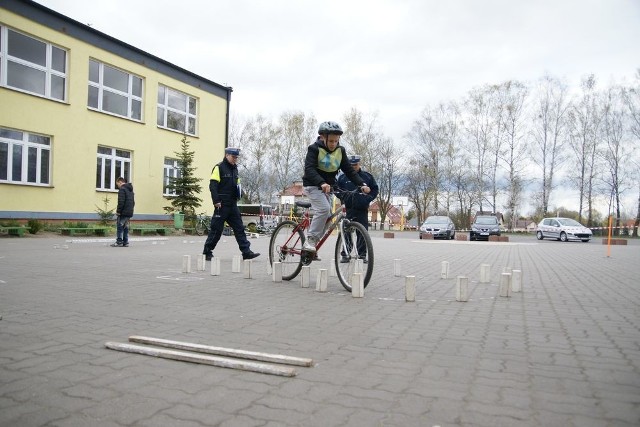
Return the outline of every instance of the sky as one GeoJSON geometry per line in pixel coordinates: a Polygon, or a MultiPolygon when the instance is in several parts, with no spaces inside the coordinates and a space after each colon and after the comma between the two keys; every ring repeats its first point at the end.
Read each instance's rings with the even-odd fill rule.
{"type": "Polygon", "coordinates": [[[47,7],[217,83],[233,87],[231,112],[243,116],[263,115],[276,118],[284,111],[301,111],[314,114],[319,121],[329,120],[340,121],[344,113],[355,107],[368,114],[376,114],[385,134],[400,143],[425,106],[458,99],[475,86],[498,83],[508,80],[535,81],[546,73],[577,84],[584,75],[594,73],[604,85],[611,81],[631,80],[640,64],[640,0],[263,0],[104,0],[96,3],[83,0],[37,0],[47,7]]]}
{"type": "Polygon", "coordinates": [[[425,106],[460,99],[473,87],[513,80],[532,82],[547,74],[563,79],[571,86],[577,86],[583,76],[594,73],[604,87],[611,82],[631,81],[640,65],[640,0],[243,0],[105,0],[97,2],[82,0],[36,0],[41,4],[93,28],[215,82],[232,88],[231,115],[249,117],[258,114],[276,119],[284,111],[300,111],[314,114],[318,121],[339,121],[353,106],[366,114],[376,115],[383,134],[400,144],[425,106]]]}

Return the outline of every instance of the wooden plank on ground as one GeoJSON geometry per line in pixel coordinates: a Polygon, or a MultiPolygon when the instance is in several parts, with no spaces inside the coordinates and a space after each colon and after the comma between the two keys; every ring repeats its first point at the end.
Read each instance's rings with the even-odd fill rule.
{"type": "Polygon", "coordinates": [[[182,351],[155,348],[133,344],[110,342],[106,342],[105,347],[111,349],[125,352],[146,355],[161,358],[188,362],[241,370],[280,376],[291,377],[297,375],[294,368],[263,363],[230,359],[226,358],[182,351]]]}
{"type": "Polygon", "coordinates": [[[221,356],[233,357],[245,359],[307,367],[312,366],[313,360],[309,358],[302,358],[283,355],[265,353],[204,345],[163,339],[140,336],[130,336],[128,341],[138,343],[190,351],[208,354],[213,354],[221,356]]]}

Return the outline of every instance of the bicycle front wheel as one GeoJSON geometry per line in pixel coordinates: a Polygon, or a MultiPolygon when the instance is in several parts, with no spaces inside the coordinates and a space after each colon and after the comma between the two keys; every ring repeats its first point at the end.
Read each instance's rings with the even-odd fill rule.
{"type": "Polygon", "coordinates": [[[269,260],[273,268],[274,262],[280,262],[282,269],[282,280],[291,280],[297,276],[301,270],[302,266],[302,260],[301,256],[303,243],[305,238],[302,230],[296,229],[298,223],[291,221],[282,221],[271,234],[269,250],[269,260]]]}
{"type": "Polygon", "coordinates": [[[374,257],[372,241],[365,227],[359,223],[351,221],[344,228],[344,234],[339,234],[336,244],[335,251],[335,265],[338,278],[345,289],[350,292],[352,291],[351,280],[352,276],[356,271],[358,259],[362,261],[364,280],[364,288],[368,285],[373,271],[374,263],[374,257]]]}
{"type": "Polygon", "coordinates": [[[207,228],[205,224],[205,220],[203,219],[198,219],[196,222],[195,227],[195,231],[198,236],[202,236],[207,228]]]}

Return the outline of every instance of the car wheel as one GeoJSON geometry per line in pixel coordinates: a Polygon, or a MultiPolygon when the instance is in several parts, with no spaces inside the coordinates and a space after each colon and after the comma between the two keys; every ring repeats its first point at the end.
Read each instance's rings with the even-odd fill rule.
{"type": "Polygon", "coordinates": [[[536,236],[538,240],[543,240],[544,238],[544,236],[542,232],[541,231],[537,231],[536,236]]]}
{"type": "Polygon", "coordinates": [[[567,234],[565,232],[561,232],[560,236],[560,240],[563,242],[567,242],[568,241],[567,234]]]}
{"type": "Polygon", "coordinates": [[[451,234],[450,238],[452,241],[455,237],[455,232],[451,234]]]}
{"type": "Polygon", "coordinates": [[[420,232],[419,237],[419,239],[422,240],[422,235],[420,232]]]}

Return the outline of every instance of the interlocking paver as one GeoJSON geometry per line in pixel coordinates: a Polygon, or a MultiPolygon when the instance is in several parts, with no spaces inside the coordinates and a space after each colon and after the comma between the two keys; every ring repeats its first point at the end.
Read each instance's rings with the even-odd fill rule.
{"type": "Polygon", "coordinates": [[[181,236],[156,239],[132,239],[130,248],[112,248],[99,239],[47,237],[0,238],[0,426],[166,426],[360,426],[377,425],[400,426],[550,426],[593,425],[634,426],[640,424],[640,269],[640,240],[614,249],[610,258],[597,239],[589,244],[537,241],[531,236],[515,236],[510,243],[426,241],[416,239],[416,233],[396,233],[396,239],[384,239],[381,232],[372,232],[376,255],[374,275],[362,299],[354,299],[330,276],[328,294],[315,293],[316,269],[330,267],[332,249],[320,249],[321,262],[312,263],[312,287],[302,290],[299,280],[273,284],[267,271],[268,238],[251,239],[253,250],[264,254],[255,260],[252,280],[231,272],[231,258],[239,252],[234,239],[226,237],[215,252],[222,258],[220,277],[195,269],[195,257],[201,250],[204,237],[181,236]],[[314,358],[315,367],[297,369],[297,377],[284,378],[121,353],[103,348],[106,341],[126,342],[129,335],[142,335],[220,346],[314,358]],[[498,296],[499,277],[505,267],[522,270],[523,292],[506,299],[498,296]],[[400,259],[402,275],[416,275],[416,302],[404,302],[404,278],[393,275],[394,259],[400,259]],[[455,302],[455,276],[469,276],[469,302],[455,302]],[[193,273],[182,274],[182,255],[192,254],[193,273]],[[480,264],[491,264],[490,283],[480,283],[480,264]],[[449,278],[441,279],[441,261],[449,261],[449,278]]]}

